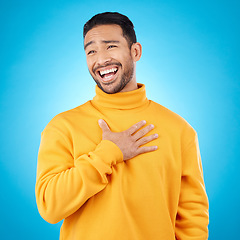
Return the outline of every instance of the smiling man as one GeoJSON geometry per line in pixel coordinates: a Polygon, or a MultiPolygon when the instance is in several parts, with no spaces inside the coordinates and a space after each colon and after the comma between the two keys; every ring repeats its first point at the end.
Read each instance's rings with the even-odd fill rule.
{"type": "Polygon", "coordinates": [[[123,36],[122,29],[119,25],[113,24],[111,25],[103,25],[97,26],[92,29],[86,34],[85,39],[85,43],[84,48],[86,52],[88,68],[91,75],[97,84],[100,89],[107,93],[112,93],[131,91],[137,89],[137,86],[135,70],[135,63],[140,59],[141,55],[141,45],[136,42],[129,44],[128,40],[123,36]]]}
{"type": "Polygon", "coordinates": [[[43,131],[39,151],[36,190],[36,198],[39,211],[43,218],[50,223],[56,223],[64,219],[59,238],[65,240],[124,240],[172,240],[176,239],[193,240],[203,240],[208,238],[208,202],[204,185],[201,161],[198,145],[197,135],[193,128],[181,117],[160,105],[147,99],[145,85],[136,82],[136,63],[141,57],[142,49],[141,44],[137,42],[133,24],[127,17],[118,13],[106,13],[96,15],[84,25],[84,47],[89,71],[96,83],[96,96],[91,100],[76,108],[60,114],[53,118],[43,131]]]}

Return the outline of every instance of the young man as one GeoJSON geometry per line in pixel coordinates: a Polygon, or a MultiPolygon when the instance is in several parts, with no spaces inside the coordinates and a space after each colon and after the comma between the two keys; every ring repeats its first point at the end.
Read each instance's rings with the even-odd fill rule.
{"type": "Polygon", "coordinates": [[[125,16],[118,13],[103,13],[95,16],[84,25],[84,45],[89,71],[96,83],[96,95],[93,99],[76,108],[58,115],[46,127],[43,132],[39,151],[36,190],[36,196],[39,212],[45,220],[51,223],[56,223],[64,219],[60,234],[60,239],[69,240],[79,239],[90,240],[121,240],[125,239],[134,240],[208,239],[208,200],[205,192],[201,162],[196,133],[188,123],[176,114],[156,103],[147,99],[144,85],[136,82],[136,63],[141,57],[141,45],[137,42],[132,22],[125,16]]]}

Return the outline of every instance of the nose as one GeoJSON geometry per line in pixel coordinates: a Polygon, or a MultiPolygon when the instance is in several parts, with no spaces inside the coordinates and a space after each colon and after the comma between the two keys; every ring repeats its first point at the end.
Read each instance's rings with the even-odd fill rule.
{"type": "Polygon", "coordinates": [[[108,51],[106,50],[101,50],[97,52],[96,66],[103,66],[107,63],[111,61],[111,57],[108,51]]]}

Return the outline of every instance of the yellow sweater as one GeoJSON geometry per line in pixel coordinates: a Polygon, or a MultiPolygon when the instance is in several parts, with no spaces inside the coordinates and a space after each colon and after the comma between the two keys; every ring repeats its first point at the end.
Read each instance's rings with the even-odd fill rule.
{"type": "Polygon", "coordinates": [[[96,87],[96,95],[93,99],[78,107],[58,115],[49,123],[43,132],[39,151],[36,190],[36,198],[39,211],[42,217],[50,223],[56,223],[64,219],[60,234],[60,240],[171,240],[175,239],[194,240],[207,239],[208,231],[208,202],[204,186],[201,162],[196,133],[188,123],[176,114],[156,103],[147,99],[144,85],[139,84],[139,88],[135,91],[113,94],[106,94],[96,87]],[[108,124],[111,130],[116,132],[123,131],[139,121],[146,120],[148,124],[154,124],[155,128],[148,134],[157,133],[160,137],[147,145],[158,145],[158,150],[140,155],[127,161],[123,161],[121,150],[113,142],[106,140],[101,140],[102,132],[98,124],[98,119],[104,119],[108,124]]]}

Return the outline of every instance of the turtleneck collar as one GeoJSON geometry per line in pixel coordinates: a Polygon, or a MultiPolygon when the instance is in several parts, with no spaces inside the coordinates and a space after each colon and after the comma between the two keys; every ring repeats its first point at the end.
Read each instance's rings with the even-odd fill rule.
{"type": "Polygon", "coordinates": [[[138,89],[132,91],[126,92],[121,92],[113,94],[108,94],[104,92],[97,86],[96,87],[96,95],[93,99],[92,101],[93,105],[97,105],[108,108],[119,109],[132,109],[140,107],[148,103],[148,98],[147,100],[145,86],[146,85],[138,83],[138,89]]]}

